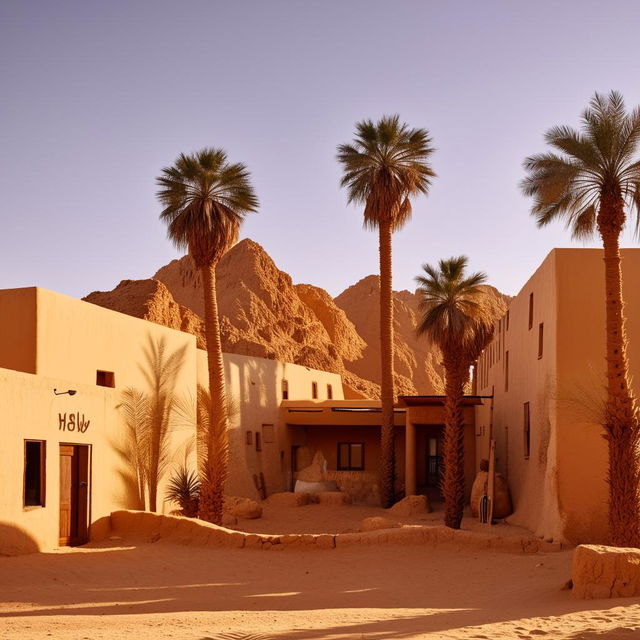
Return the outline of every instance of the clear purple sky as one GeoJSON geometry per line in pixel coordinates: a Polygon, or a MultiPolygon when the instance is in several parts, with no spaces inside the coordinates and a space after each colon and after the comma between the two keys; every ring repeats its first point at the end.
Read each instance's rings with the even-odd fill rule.
{"type": "Polygon", "coordinates": [[[515,294],[551,248],[572,244],[561,224],[539,232],[528,214],[530,204],[518,191],[523,157],[544,149],[542,133],[553,124],[576,124],[593,91],[621,90],[630,106],[640,104],[640,1],[441,2],[415,1],[260,1],[53,1],[0,0],[0,172],[0,288],[37,285],[76,296],[115,286],[122,279],[146,278],[176,255],[158,218],[154,177],[179,154],[207,146],[224,146],[232,160],[248,164],[261,202],[260,212],[246,222],[242,233],[260,243],[295,282],[311,282],[334,294],[377,269],[377,235],[362,229],[362,211],[347,206],[335,157],[336,145],[351,139],[355,121],[398,112],[410,125],[429,128],[437,150],[432,162],[438,175],[429,197],[416,200],[413,220],[394,239],[394,288],[412,288],[421,264],[464,252],[503,292],[515,294]]]}

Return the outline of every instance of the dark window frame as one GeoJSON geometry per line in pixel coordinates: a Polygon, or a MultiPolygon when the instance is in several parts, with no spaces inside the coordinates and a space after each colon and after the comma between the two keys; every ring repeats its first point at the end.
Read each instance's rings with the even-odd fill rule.
{"type": "Polygon", "coordinates": [[[312,384],[312,399],[318,399],[318,384],[316,381],[312,381],[311,386],[312,384]]]}
{"type": "Polygon", "coordinates": [[[328,383],[327,383],[327,398],[328,400],[332,400],[333,398],[333,391],[332,384],[328,383]]]}
{"type": "Polygon", "coordinates": [[[23,482],[23,508],[42,508],[46,506],[46,440],[34,439],[24,439],[24,459],[23,482]],[[35,443],[40,445],[40,453],[38,465],[39,489],[38,501],[27,504],[27,470],[28,457],[27,455],[28,443],[35,443]]]}
{"type": "Polygon", "coordinates": [[[529,310],[528,329],[531,330],[533,326],[534,306],[534,294],[535,293],[531,292],[529,298],[529,310]]]}
{"type": "Polygon", "coordinates": [[[524,422],[523,426],[524,452],[524,458],[529,460],[531,451],[531,435],[530,412],[530,403],[525,401],[524,406],[524,422]]]}
{"type": "Polygon", "coordinates": [[[538,359],[541,359],[543,357],[544,335],[544,323],[539,323],[538,340],[538,359]]]}
{"type": "Polygon", "coordinates": [[[282,379],[281,384],[282,401],[283,400],[288,400],[289,398],[289,391],[288,380],[286,379],[282,379]]]}
{"type": "Polygon", "coordinates": [[[364,471],[365,467],[365,442],[337,442],[337,470],[352,471],[364,471]],[[351,456],[352,458],[351,450],[352,446],[361,446],[361,466],[353,466],[351,463],[351,456]],[[346,463],[342,461],[341,450],[341,446],[348,446],[348,459],[346,463]]]}
{"type": "Polygon", "coordinates": [[[256,430],[255,435],[255,448],[256,452],[261,452],[262,450],[262,436],[260,432],[256,430]]]}
{"type": "Polygon", "coordinates": [[[96,370],[96,385],[99,386],[109,388],[115,388],[115,371],[100,370],[96,370]]]}

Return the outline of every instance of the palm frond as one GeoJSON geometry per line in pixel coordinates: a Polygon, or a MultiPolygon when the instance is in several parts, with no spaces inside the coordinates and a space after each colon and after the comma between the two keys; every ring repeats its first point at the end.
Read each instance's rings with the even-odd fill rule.
{"type": "Polygon", "coordinates": [[[377,228],[384,222],[390,223],[393,230],[399,229],[410,217],[412,212],[410,198],[420,193],[427,194],[435,173],[428,162],[434,150],[428,132],[424,129],[410,129],[406,124],[401,123],[398,115],[385,116],[375,123],[371,120],[365,120],[356,124],[356,134],[353,143],[339,145],[337,158],[344,170],[340,185],[348,191],[348,203],[364,204],[364,227],[377,228]]]}
{"type": "Polygon", "coordinates": [[[237,240],[240,225],[247,214],[257,211],[258,201],[252,186],[248,169],[241,163],[230,164],[223,149],[206,148],[192,155],[180,154],[172,166],[163,168],[156,182],[159,188],[157,197],[164,208],[159,217],[167,223],[169,237],[178,248],[189,252],[197,269],[217,261],[237,240]]]}

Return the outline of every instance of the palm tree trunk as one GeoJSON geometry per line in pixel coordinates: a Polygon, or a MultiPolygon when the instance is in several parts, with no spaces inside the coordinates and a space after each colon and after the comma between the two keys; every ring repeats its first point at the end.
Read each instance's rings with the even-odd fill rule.
{"type": "Polygon", "coordinates": [[[444,468],[441,482],[442,490],[445,500],[445,526],[459,530],[463,515],[465,491],[464,462],[464,419],[462,402],[464,394],[464,387],[468,379],[468,373],[456,353],[443,353],[443,362],[446,377],[445,386],[445,423],[443,441],[443,458],[444,468]]]}
{"type": "Polygon", "coordinates": [[[621,198],[603,196],[598,222],[604,248],[606,308],[607,399],[605,417],[605,427],[609,453],[609,514],[611,541],[616,546],[640,547],[640,459],[639,455],[640,431],[636,401],[630,388],[626,348],[627,344],[622,293],[621,261],[619,247],[619,236],[624,220],[623,202],[621,198]]]}
{"type": "Polygon", "coordinates": [[[224,371],[216,293],[216,263],[201,268],[202,275],[205,316],[204,320],[207,351],[210,396],[211,402],[209,409],[209,427],[206,448],[206,472],[201,482],[199,509],[199,518],[217,524],[221,524],[224,501],[224,491],[228,473],[228,421],[224,371]]]}
{"type": "Polygon", "coordinates": [[[381,450],[380,473],[381,498],[383,507],[390,507],[394,501],[395,454],[394,449],[394,403],[395,399],[394,384],[393,313],[392,284],[392,231],[390,222],[382,222],[379,229],[380,289],[380,330],[381,352],[381,403],[382,409],[381,432],[381,450]]]}

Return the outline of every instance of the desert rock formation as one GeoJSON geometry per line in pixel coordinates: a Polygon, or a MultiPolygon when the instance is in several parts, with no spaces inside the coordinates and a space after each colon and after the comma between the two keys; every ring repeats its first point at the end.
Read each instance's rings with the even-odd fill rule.
{"type": "Polygon", "coordinates": [[[95,291],[86,296],[83,300],[106,308],[160,324],[167,327],[190,333],[196,336],[198,348],[206,348],[203,323],[200,317],[190,309],[177,303],[167,288],[162,282],[152,279],[144,280],[122,280],[114,290],[107,292],[95,291]]]}
{"type": "MultiPolygon", "coordinates": [[[[281,360],[342,375],[346,398],[380,398],[379,315],[379,276],[368,276],[347,289],[334,300],[325,290],[308,284],[293,284],[291,277],[279,269],[261,246],[247,238],[233,247],[221,260],[217,269],[217,293],[224,352],[281,360]]],[[[124,280],[112,292],[92,292],[84,300],[118,311],[192,333],[197,336],[199,348],[204,348],[203,307],[200,278],[187,256],[160,268],[152,279],[136,281],[124,280]]],[[[408,291],[394,292],[395,352],[397,395],[440,393],[442,383],[438,355],[426,338],[418,337],[415,332],[419,316],[417,295],[408,291]]],[[[490,287],[493,297],[492,304],[503,305],[502,295],[490,287]]]]}

